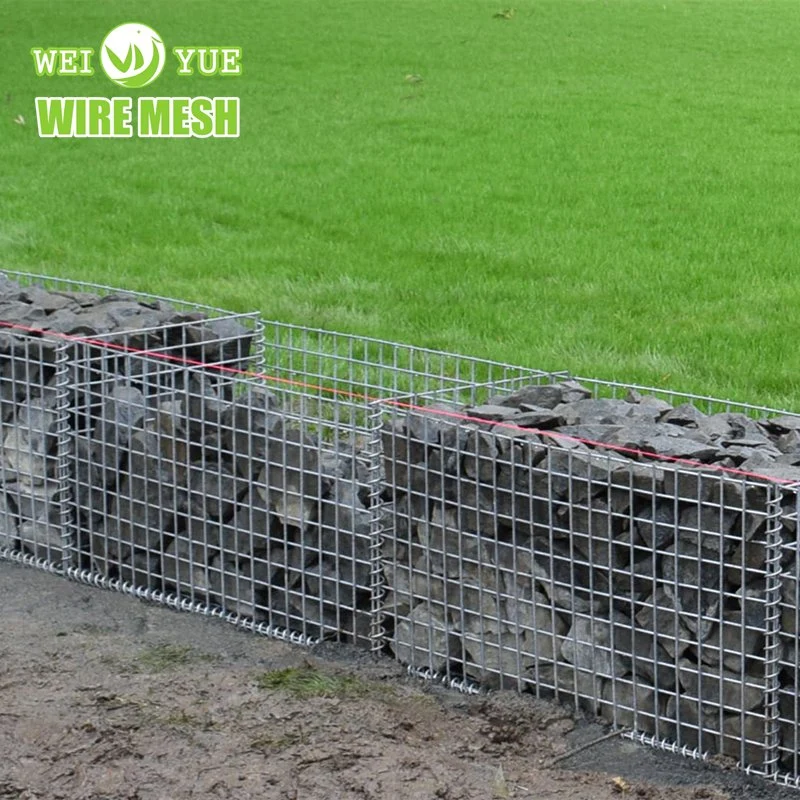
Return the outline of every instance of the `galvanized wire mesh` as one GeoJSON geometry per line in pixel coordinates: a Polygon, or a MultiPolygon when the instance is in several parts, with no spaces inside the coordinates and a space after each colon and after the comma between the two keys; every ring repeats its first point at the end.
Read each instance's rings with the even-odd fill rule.
{"type": "MultiPolygon", "coordinates": [[[[785,648],[797,635],[781,628],[780,602],[787,616],[787,591],[781,601],[781,540],[788,517],[785,490],[777,483],[728,470],[630,453],[630,447],[603,448],[574,436],[540,435],[538,430],[471,416],[464,406],[479,406],[520,389],[518,381],[501,386],[465,388],[384,403],[384,449],[392,492],[383,557],[386,589],[383,607],[389,647],[399,661],[460,686],[514,687],[574,703],[643,739],[691,754],[722,753],[758,774],[775,776],[785,763],[798,725],[790,702],[796,683],[788,668],[797,661],[785,648]]],[[[759,417],[769,410],[706,399],[710,410],[740,411],[759,417]]],[[[624,387],[580,380],[598,395],[612,396],[624,387]]]]}
{"type": "Polygon", "coordinates": [[[371,393],[396,391],[398,376],[393,367],[402,361],[413,365],[420,387],[466,384],[481,366],[488,373],[525,375],[527,380],[544,379],[537,373],[399,346],[385,352],[383,344],[320,332],[302,331],[266,324],[269,340],[264,374],[199,366],[154,352],[124,351],[122,370],[117,351],[98,339],[82,344],[76,362],[76,416],[86,422],[76,429],[75,450],[78,460],[74,489],[76,512],[76,577],[181,607],[216,615],[266,634],[308,643],[326,637],[380,649],[383,645],[377,598],[382,574],[380,566],[382,463],[377,450],[379,415],[371,393]]]}
{"type": "Polygon", "coordinates": [[[191,306],[152,295],[122,293],[107,287],[16,272],[4,272],[0,278],[4,303],[0,308],[4,326],[0,332],[0,410],[3,426],[1,461],[3,477],[0,512],[3,530],[0,540],[0,556],[60,573],[74,565],[70,559],[72,543],[72,477],[76,468],[72,430],[82,422],[77,412],[76,386],[82,382],[76,353],[89,336],[108,344],[107,366],[111,375],[130,374],[130,366],[124,360],[129,351],[149,348],[167,358],[193,358],[220,366],[224,364],[238,368],[262,365],[263,351],[258,315],[235,315],[210,307],[191,306]],[[68,309],[95,307],[98,312],[87,329],[86,320],[68,309]],[[172,321],[169,325],[147,326],[149,320],[167,315],[172,321]],[[252,341],[259,342],[251,354],[252,341]]]}
{"type": "MultiPolygon", "coordinates": [[[[582,434],[541,436],[534,430],[463,412],[495,396],[568,378],[414,347],[279,323],[168,301],[184,314],[167,325],[145,325],[142,317],[126,328],[82,336],[17,327],[0,336],[3,492],[0,501],[0,555],[94,584],[228,620],[244,628],[306,644],[328,637],[391,653],[415,671],[468,691],[507,686],[576,704],[627,730],[632,738],[689,755],[727,754],[749,771],[798,785],[797,617],[800,588],[797,486],[775,477],[669,459],[623,446],[613,449],[582,434]]],[[[578,379],[593,397],[617,398],[646,392],[657,400],[757,419],[778,410],[615,383],[578,379]]],[[[111,289],[48,279],[50,288],[118,298],[111,289]]],[[[786,415],[781,425],[800,441],[798,419],[786,415]]],[[[166,300],[137,295],[157,309],[166,300]]]]}
{"type": "Polygon", "coordinates": [[[68,434],[66,381],[68,368],[66,347],[63,343],[0,332],[0,415],[2,419],[2,443],[0,452],[3,480],[0,496],[0,556],[54,571],[61,570],[65,556],[63,534],[68,526],[69,515],[66,479],[68,472],[68,434]]]}

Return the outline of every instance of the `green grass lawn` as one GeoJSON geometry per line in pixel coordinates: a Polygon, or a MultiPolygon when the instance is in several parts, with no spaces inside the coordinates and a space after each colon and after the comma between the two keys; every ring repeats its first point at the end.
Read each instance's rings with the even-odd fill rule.
{"type": "Polygon", "coordinates": [[[795,344],[800,304],[800,8],[795,0],[275,0],[256,2],[204,0],[140,0],[135,14],[172,44],[241,44],[245,74],[242,78],[180,79],[171,67],[145,94],[241,95],[243,136],[237,140],[41,140],[35,131],[34,96],[125,94],[99,73],[92,78],[36,78],[29,51],[32,46],[89,45],[97,48],[107,31],[132,17],[130,3],[72,0],[68,3],[0,0],[0,266],[119,285],[240,310],[259,310],[267,318],[392,339],[528,365],[800,409],[800,358],[795,344]],[[509,20],[494,14],[513,3],[517,10],[509,20]]]}

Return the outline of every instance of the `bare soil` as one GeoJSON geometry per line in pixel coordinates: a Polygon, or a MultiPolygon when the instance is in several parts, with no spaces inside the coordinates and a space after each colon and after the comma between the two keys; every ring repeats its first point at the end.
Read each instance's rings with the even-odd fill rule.
{"type": "Polygon", "coordinates": [[[73,800],[170,800],[182,798],[219,798],[309,800],[356,799],[451,800],[516,798],[608,800],[627,797],[654,800],[721,800],[725,798],[800,798],[799,793],[736,772],[641,747],[618,737],[598,741],[608,731],[562,707],[505,691],[484,697],[467,696],[409,678],[400,666],[349,647],[323,644],[310,651],[239,631],[221,621],[182,613],[0,561],[0,800],[58,798],[73,800]],[[556,759],[590,742],[595,744],[555,763],[556,759]]]}

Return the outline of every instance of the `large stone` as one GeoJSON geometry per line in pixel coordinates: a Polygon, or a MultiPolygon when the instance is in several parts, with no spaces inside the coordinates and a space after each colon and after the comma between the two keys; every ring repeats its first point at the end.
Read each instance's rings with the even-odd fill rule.
{"type": "Polygon", "coordinates": [[[48,516],[55,520],[59,512],[60,489],[59,482],[49,479],[46,483],[34,486],[24,483],[9,483],[5,485],[6,499],[15,509],[20,522],[37,520],[44,516],[48,516]]]}
{"type": "Polygon", "coordinates": [[[477,568],[470,576],[467,565],[463,565],[462,574],[467,577],[457,581],[447,581],[446,592],[448,611],[448,618],[454,630],[465,634],[467,638],[478,638],[482,640],[489,636],[496,635],[503,627],[497,591],[480,583],[481,574],[477,568]]]}
{"type": "Polygon", "coordinates": [[[269,587],[272,571],[268,563],[257,558],[251,560],[226,554],[212,556],[208,573],[208,587],[223,608],[233,613],[259,621],[266,620],[268,616],[269,600],[269,587]]]}
{"type": "Polygon", "coordinates": [[[615,614],[610,621],[599,618],[590,618],[576,614],[571,628],[564,638],[561,649],[561,653],[564,659],[583,671],[607,678],[618,678],[630,672],[632,665],[631,655],[620,651],[615,635],[621,634],[625,626],[630,627],[630,622],[621,615],[615,614]]]}
{"type": "Polygon", "coordinates": [[[618,425],[638,421],[655,422],[659,415],[658,411],[651,406],[639,404],[633,404],[621,399],[583,399],[568,403],[562,403],[553,410],[563,417],[567,425],[590,424],[618,425]]]}
{"type": "Polygon", "coordinates": [[[585,453],[557,448],[551,448],[543,460],[532,468],[532,488],[535,496],[545,498],[556,498],[567,499],[574,503],[584,503],[589,498],[606,487],[610,481],[610,474],[618,467],[619,461],[600,453],[585,453]]]}
{"type": "Polygon", "coordinates": [[[477,681],[483,686],[490,689],[503,689],[520,688],[524,685],[526,674],[533,664],[533,660],[529,654],[532,648],[529,633],[504,631],[498,634],[476,640],[466,638],[464,642],[464,669],[467,676],[477,681]]]}
{"type": "Polygon", "coordinates": [[[706,419],[706,415],[704,414],[691,403],[685,403],[667,412],[660,417],[660,421],[680,426],[698,427],[706,419]]]}
{"type": "Polygon", "coordinates": [[[568,629],[568,624],[562,612],[550,602],[544,594],[533,588],[531,584],[519,579],[515,581],[507,581],[506,591],[510,596],[506,597],[501,606],[502,623],[510,631],[520,633],[524,647],[523,654],[525,659],[531,663],[538,661],[542,663],[555,661],[559,659],[561,644],[568,629]]]}
{"type": "Polygon", "coordinates": [[[58,514],[45,514],[34,520],[22,522],[19,527],[19,539],[23,548],[37,559],[42,559],[60,567],[64,554],[64,546],[63,531],[59,523],[58,514]]]}
{"type": "Polygon", "coordinates": [[[18,518],[4,493],[0,493],[0,550],[6,548],[13,551],[19,549],[18,528],[18,518]]]}
{"type": "Polygon", "coordinates": [[[764,702],[766,695],[766,684],[763,677],[749,675],[745,676],[725,669],[715,670],[702,667],[687,659],[679,661],[680,683],[684,690],[684,696],[691,700],[700,700],[708,710],[713,711],[721,707],[727,712],[754,709],[764,702]]]}
{"type": "Polygon", "coordinates": [[[397,659],[401,662],[416,668],[427,668],[436,672],[444,670],[451,658],[459,656],[461,649],[459,641],[446,621],[441,611],[434,606],[423,602],[416,606],[407,617],[397,621],[391,645],[397,659]]]}
{"type": "Polygon", "coordinates": [[[267,447],[267,436],[282,425],[282,417],[277,408],[277,399],[274,394],[264,387],[254,383],[248,383],[245,392],[235,398],[233,402],[222,412],[220,426],[223,442],[226,450],[234,461],[239,474],[247,478],[256,478],[262,469],[267,447]]]}
{"type": "Polygon", "coordinates": [[[591,714],[597,714],[601,705],[607,679],[591,672],[584,671],[576,666],[562,662],[554,664],[534,664],[528,669],[526,677],[536,688],[536,695],[547,699],[552,698],[561,703],[568,703],[591,714]]]}
{"type": "Polygon", "coordinates": [[[511,395],[497,396],[490,399],[490,403],[518,409],[523,405],[539,406],[544,408],[551,409],[562,403],[571,402],[590,397],[591,392],[573,380],[555,384],[531,385],[515,390],[511,395]]]}
{"type": "Polygon", "coordinates": [[[657,642],[664,650],[673,663],[685,653],[687,649],[697,641],[694,633],[685,623],[676,605],[675,598],[660,588],[642,604],[636,615],[636,621],[642,630],[655,634],[657,642]]]}
{"type": "Polygon", "coordinates": [[[737,541],[741,539],[741,529],[737,532],[735,528],[741,521],[741,514],[718,506],[693,504],[682,511],[679,520],[679,537],[690,548],[695,548],[699,545],[701,549],[715,554],[717,560],[721,560],[736,547],[737,541]]]}
{"type": "Polygon", "coordinates": [[[179,535],[168,544],[162,558],[162,571],[167,589],[196,602],[215,604],[219,599],[210,595],[211,585],[209,566],[213,558],[217,555],[216,551],[202,545],[194,543],[179,535]]]}
{"type": "Polygon", "coordinates": [[[439,607],[444,607],[445,591],[445,578],[431,570],[430,560],[420,555],[413,564],[409,565],[388,560],[382,562],[386,589],[392,592],[391,603],[387,603],[387,611],[393,615],[407,615],[410,610],[428,598],[439,607]]]}
{"type": "Polygon", "coordinates": [[[209,462],[195,462],[190,465],[189,474],[190,510],[193,515],[227,523],[233,514],[238,500],[247,490],[247,484],[236,477],[228,466],[214,459],[214,453],[207,453],[211,458],[209,462]]]}
{"type": "MultiPolygon", "coordinates": [[[[596,600],[590,589],[607,589],[607,582],[595,573],[593,582],[591,568],[586,564],[576,560],[570,550],[569,545],[558,540],[549,541],[533,539],[534,555],[530,560],[530,570],[536,581],[548,598],[561,608],[582,613],[588,612],[593,606],[596,600]]],[[[521,563],[526,563],[529,556],[524,550],[520,554],[521,563]]]]}
{"type": "Polygon", "coordinates": [[[499,454],[499,449],[495,435],[478,430],[473,430],[468,433],[463,446],[463,454],[461,460],[462,469],[464,474],[471,478],[476,478],[483,482],[491,483],[497,473],[498,467],[497,458],[499,454]]]}
{"type": "Polygon", "coordinates": [[[96,421],[93,429],[91,442],[80,442],[79,446],[86,459],[84,474],[85,478],[91,479],[95,477],[108,486],[118,482],[121,462],[128,451],[133,434],[142,427],[148,411],[143,394],[136,388],[121,380],[116,380],[105,393],[101,415],[96,421]]]}
{"type": "Polygon", "coordinates": [[[571,503],[560,506],[556,515],[558,528],[568,532],[576,548],[594,561],[595,556],[602,558],[601,565],[608,565],[610,560],[607,552],[609,548],[622,531],[624,526],[624,517],[613,513],[606,503],[601,499],[593,499],[586,505],[571,503]]]}
{"type": "Polygon", "coordinates": [[[721,598],[721,558],[719,553],[701,548],[698,544],[679,539],[677,543],[667,548],[661,559],[662,585],[666,594],[673,598],[684,622],[697,636],[700,641],[705,640],[711,632],[717,616],[721,598]]]}
{"type": "Polygon", "coordinates": [[[48,408],[40,401],[30,400],[22,405],[18,410],[15,421],[7,427],[3,442],[3,456],[6,467],[17,479],[30,484],[40,484],[55,474],[58,418],[56,412],[48,408]]]}
{"type": "Polygon", "coordinates": [[[711,666],[719,666],[721,662],[725,669],[739,675],[745,674],[748,661],[755,662],[755,671],[763,670],[765,623],[765,610],[763,605],[759,606],[752,601],[748,606],[749,613],[733,610],[723,612],[722,619],[713,629],[707,639],[695,648],[701,661],[711,666]]]}
{"type": "Polygon", "coordinates": [[[677,524],[675,508],[676,503],[672,500],[664,500],[646,504],[635,513],[635,528],[642,540],[651,550],[658,551],[674,543],[677,531],[677,524]]]}
{"type": "Polygon", "coordinates": [[[267,465],[263,467],[255,488],[273,512],[284,524],[304,527],[317,519],[318,501],[328,493],[329,479],[319,470],[318,449],[314,441],[297,429],[281,429],[274,430],[270,437],[266,454],[267,465]]]}
{"type": "Polygon", "coordinates": [[[382,448],[384,459],[384,469],[387,483],[392,487],[407,490],[412,486],[412,480],[421,480],[423,486],[426,480],[423,465],[426,461],[429,445],[425,442],[419,440],[401,419],[394,419],[389,423],[385,423],[381,431],[382,448]]]}
{"type": "Polygon", "coordinates": [[[656,721],[662,714],[655,687],[641,680],[618,679],[605,682],[602,691],[602,702],[600,706],[600,716],[616,728],[626,728],[643,733],[655,733],[656,721]]]}

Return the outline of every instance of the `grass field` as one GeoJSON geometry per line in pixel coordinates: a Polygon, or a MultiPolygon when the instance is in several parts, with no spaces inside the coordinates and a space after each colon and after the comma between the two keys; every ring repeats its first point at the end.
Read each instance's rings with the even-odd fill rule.
{"type": "Polygon", "coordinates": [[[34,96],[125,94],[103,77],[41,79],[33,74],[31,46],[98,45],[108,30],[132,17],[130,3],[72,0],[68,3],[0,0],[0,265],[151,291],[239,310],[259,310],[268,318],[365,334],[519,363],[800,409],[800,358],[795,348],[800,292],[800,5],[794,0],[268,0],[257,3],[204,0],[140,0],[135,14],[172,44],[233,44],[243,46],[244,77],[183,80],[170,71],[151,87],[155,94],[241,95],[243,136],[237,140],[42,140],[36,135],[34,96]],[[513,3],[514,15],[494,16],[513,3]]]}

